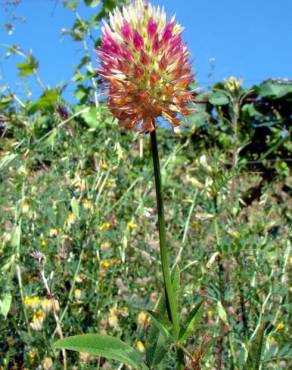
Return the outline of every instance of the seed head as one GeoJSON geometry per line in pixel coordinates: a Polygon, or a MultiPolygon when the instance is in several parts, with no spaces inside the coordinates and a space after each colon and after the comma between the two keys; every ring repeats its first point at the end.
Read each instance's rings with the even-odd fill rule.
{"type": "Polygon", "coordinates": [[[110,14],[108,23],[104,22],[102,30],[102,43],[98,50],[98,54],[100,61],[99,73],[107,90],[109,106],[111,112],[126,129],[139,129],[143,132],[152,132],[155,128],[155,119],[161,115],[175,127],[180,124],[180,117],[189,114],[191,110],[187,107],[192,97],[191,93],[187,88],[192,79],[188,50],[181,37],[182,29],[180,25],[176,23],[174,17],[167,21],[163,8],[155,7],[143,0],[136,0],[121,9],[116,9],[110,14]]]}

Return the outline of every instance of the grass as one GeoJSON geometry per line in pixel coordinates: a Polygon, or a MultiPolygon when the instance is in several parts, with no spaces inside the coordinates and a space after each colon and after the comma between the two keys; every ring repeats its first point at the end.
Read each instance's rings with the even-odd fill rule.
{"type": "MultiPolygon", "coordinates": [[[[48,141],[37,141],[29,132],[6,141],[5,151],[1,152],[0,199],[1,217],[0,221],[1,309],[0,363],[1,369],[63,368],[63,357],[52,349],[53,342],[61,335],[98,332],[115,335],[142,351],[149,320],[143,316],[144,310],[155,307],[161,287],[158,240],[151,160],[147,137],[143,138],[130,134],[124,134],[111,124],[107,124],[98,130],[89,130],[72,121],[70,128],[65,124],[59,127],[55,136],[48,141]],[[53,299],[57,302],[53,305],[47,302],[53,299]]],[[[187,347],[203,370],[217,368],[221,363],[222,369],[242,369],[250,346],[262,324],[266,324],[261,361],[262,369],[288,369],[292,364],[291,332],[288,327],[291,320],[291,279],[292,267],[289,223],[291,215],[288,195],[282,189],[283,182],[290,186],[291,179],[276,179],[265,186],[260,197],[246,207],[241,200],[248,189],[261,180],[261,174],[248,172],[242,167],[237,173],[234,208],[230,209],[230,189],[232,180],[223,164],[230,155],[217,149],[196,151],[192,141],[161,129],[158,133],[163,182],[167,238],[170,242],[171,256],[179,256],[179,267],[182,272],[181,295],[182,318],[193,308],[200,298],[205,298],[204,316],[199,328],[187,347]],[[200,158],[206,155],[207,165],[200,158]]],[[[68,368],[89,369],[103,368],[118,369],[120,365],[77,353],[67,353],[68,368]]],[[[170,352],[167,367],[172,369],[172,357],[170,352]]]]}

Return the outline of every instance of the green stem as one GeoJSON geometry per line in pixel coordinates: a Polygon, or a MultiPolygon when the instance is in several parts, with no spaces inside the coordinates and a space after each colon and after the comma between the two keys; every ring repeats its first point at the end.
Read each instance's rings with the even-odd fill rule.
{"type": "Polygon", "coordinates": [[[177,306],[176,295],[174,291],[171,279],[168,248],[166,242],[166,236],[165,221],[163,203],[162,188],[160,170],[158,150],[157,145],[156,132],[155,130],[150,133],[151,141],[151,150],[152,154],[154,171],[158,216],[159,242],[160,240],[160,252],[163,275],[165,290],[167,304],[169,308],[169,317],[173,325],[174,336],[177,340],[179,333],[179,323],[177,310],[177,306]]]}

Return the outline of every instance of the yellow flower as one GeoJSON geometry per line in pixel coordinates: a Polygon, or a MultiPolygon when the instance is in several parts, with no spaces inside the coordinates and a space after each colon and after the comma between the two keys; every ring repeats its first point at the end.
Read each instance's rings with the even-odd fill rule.
{"type": "Polygon", "coordinates": [[[102,243],[100,247],[102,249],[106,249],[104,250],[111,248],[112,244],[111,242],[105,242],[103,243],[102,243]]]}
{"type": "Polygon", "coordinates": [[[276,329],[279,330],[283,330],[285,327],[284,323],[282,322],[281,322],[277,324],[276,329]]]}
{"type": "Polygon", "coordinates": [[[115,185],[115,181],[110,179],[109,179],[106,184],[107,188],[111,188],[115,185]]]}
{"type": "Polygon", "coordinates": [[[138,315],[137,322],[138,326],[146,326],[148,323],[148,316],[146,312],[145,311],[141,311],[138,315]]]}
{"type": "Polygon", "coordinates": [[[91,210],[93,207],[92,203],[89,199],[85,199],[83,202],[83,205],[84,209],[89,210],[91,210]]]}
{"type": "Polygon", "coordinates": [[[243,82],[243,80],[241,79],[239,80],[233,76],[231,76],[225,81],[225,85],[226,89],[230,91],[231,93],[238,92],[243,82]]]}
{"type": "Polygon", "coordinates": [[[54,228],[51,228],[49,231],[49,236],[52,237],[56,237],[58,234],[58,229],[54,228]]]}
{"type": "Polygon", "coordinates": [[[33,349],[29,351],[28,355],[30,364],[34,364],[35,363],[38,352],[38,350],[34,348],[33,349]]]}
{"type": "Polygon", "coordinates": [[[24,214],[28,213],[28,212],[30,208],[30,206],[28,202],[26,201],[25,200],[22,206],[22,213],[24,213],[24,214]]]}
{"type": "Polygon", "coordinates": [[[75,223],[76,219],[75,215],[71,212],[70,211],[67,217],[67,224],[69,228],[75,223]]]}
{"type": "Polygon", "coordinates": [[[41,299],[37,296],[32,297],[26,296],[23,301],[23,303],[24,305],[29,307],[33,309],[35,309],[39,307],[41,303],[41,299]]]}
{"type": "Polygon", "coordinates": [[[100,225],[99,230],[102,231],[106,231],[110,229],[111,228],[111,224],[109,222],[105,222],[107,223],[102,223],[104,224],[100,225]]]}
{"type": "Polygon", "coordinates": [[[81,293],[81,289],[77,288],[74,290],[74,296],[76,300],[80,300],[82,292],[81,293]]]}
{"type": "Polygon", "coordinates": [[[107,163],[106,162],[102,162],[101,164],[101,168],[105,170],[108,170],[109,167],[107,163]]]}
{"type": "Polygon", "coordinates": [[[112,328],[116,328],[118,325],[118,316],[115,314],[111,314],[108,318],[108,322],[109,324],[112,328]]]}
{"type": "Polygon", "coordinates": [[[142,341],[138,340],[136,343],[136,345],[137,349],[141,352],[144,352],[145,350],[144,343],[143,345],[142,341]]]}
{"type": "Polygon", "coordinates": [[[269,344],[272,345],[276,343],[276,341],[274,337],[273,336],[269,336],[268,339],[269,344]]]}
{"type": "Polygon", "coordinates": [[[208,316],[211,318],[213,315],[213,310],[211,309],[210,308],[207,312],[208,316]]]}
{"type": "Polygon", "coordinates": [[[43,360],[42,365],[44,370],[52,370],[53,368],[53,361],[51,357],[45,357],[43,360]]]}
{"type": "Polygon", "coordinates": [[[43,239],[40,241],[40,247],[45,248],[47,245],[47,241],[43,239]]]}
{"type": "Polygon", "coordinates": [[[130,314],[129,313],[128,307],[122,307],[118,308],[117,312],[124,317],[126,317],[130,314]]]}
{"type": "Polygon", "coordinates": [[[59,311],[60,307],[59,305],[59,301],[57,299],[53,298],[47,299],[49,298],[46,298],[42,300],[41,305],[44,311],[45,312],[49,312],[53,310],[58,311],[59,311]]]}
{"type": "Polygon", "coordinates": [[[42,330],[43,324],[44,321],[46,316],[45,315],[44,311],[41,309],[40,309],[33,315],[32,322],[31,321],[30,326],[33,330],[38,331],[42,330]]]}
{"type": "Polygon", "coordinates": [[[101,266],[101,267],[105,269],[109,268],[111,264],[109,260],[103,260],[103,262],[102,260],[100,264],[101,266]]]}
{"type": "Polygon", "coordinates": [[[137,224],[136,224],[132,222],[128,222],[127,225],[127,226],[129,229],[133,229],[137,228],[137,224]]]}

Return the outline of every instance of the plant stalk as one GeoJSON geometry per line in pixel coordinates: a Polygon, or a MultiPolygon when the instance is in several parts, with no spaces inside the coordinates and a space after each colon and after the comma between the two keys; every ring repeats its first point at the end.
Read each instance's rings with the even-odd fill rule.
{"type": "Polygon", "coordinates": [[[156,196],[158,216],[159,242],[160,240],[160,252],[163,276],[165,289],[166,301],[169,308],[169,318],[173,325],[173,332],[175,338],[177,339],[179,334],[179,323],[177,310],[177,306],[176,293],[174,292],[173,285],[171,279],[170,267],[169,260],[169,254],[166,241],[166,233],[164,212],[163,201],[163,196],[161,179],[159,159],[157,144],[156,132],[155,130],[150,133],[151,143],[151,150],[153,161],[154,174],[155,180],[156,196]]]}

